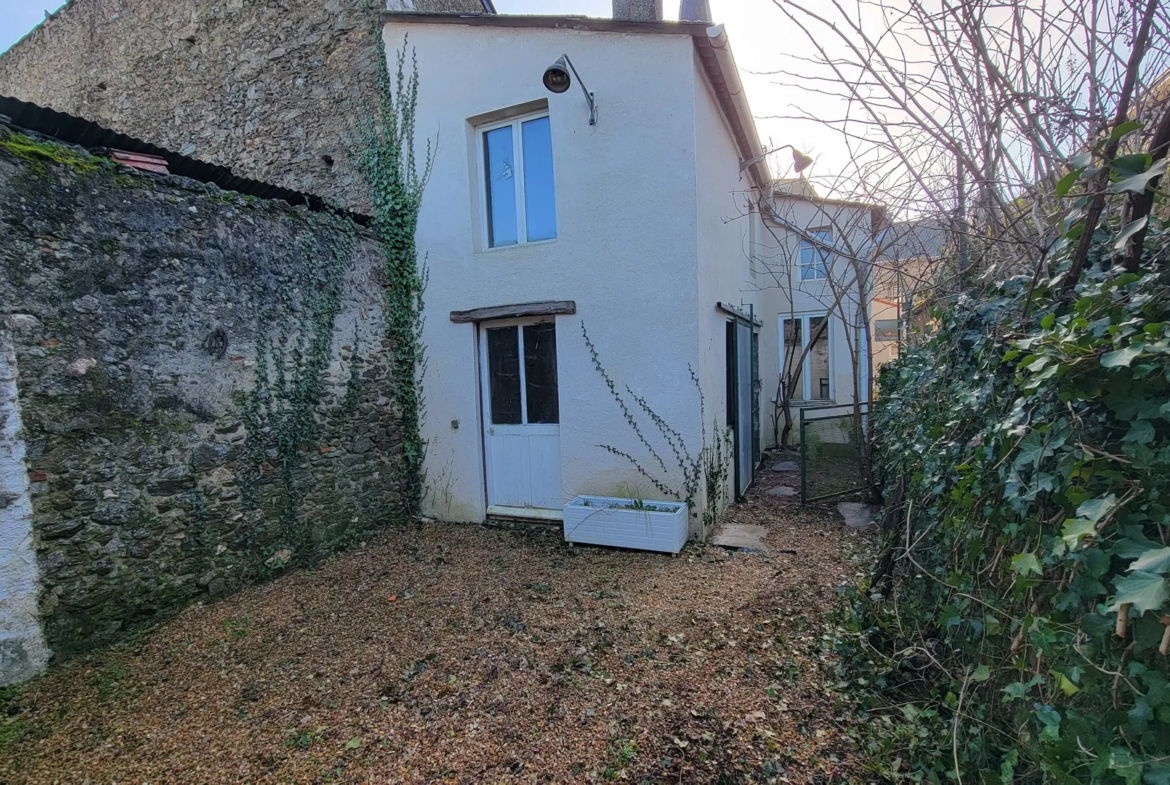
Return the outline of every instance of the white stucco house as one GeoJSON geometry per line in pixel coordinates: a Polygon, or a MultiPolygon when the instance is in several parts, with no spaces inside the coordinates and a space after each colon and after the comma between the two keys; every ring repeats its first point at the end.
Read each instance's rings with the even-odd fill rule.
{"type": "MultiPolygon", "coordinates": [[[[427,514],[446,520],[480,522],[491,516],[559,519],[562,505],[580,494],[690,500],[690,532],[697,535],[747,485],[772,430],[763,408],[780,367],[781,313],[813,311],[816,304],[784,286],[761,285],[768,272],[759,255],[778,242],[760,212],[773,193],[773,183],[725,31],[709,22],[668,22],[629,18],[630,2],[615,2],[615,18],[396,13],[385,16],[384,39],[391,58],[406,39],[416,55],[421,82],[417,107],[417,143],[439,139],[415,238],[429,272],[423,340],[426,347],[427,514]],[[569,89],[554,93],[541,79],[560,58],[569,89]]],[[[838,367],[831,376],[830,397],[852,390],[838,367]]]]}

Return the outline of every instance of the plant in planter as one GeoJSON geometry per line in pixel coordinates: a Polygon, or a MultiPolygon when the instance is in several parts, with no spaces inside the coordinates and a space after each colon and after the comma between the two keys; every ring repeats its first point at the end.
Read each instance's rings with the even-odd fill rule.
{"type": "Polygon", "coordinates": [[[685,502],[649,501],[637,498],[580,495],[563,507],[563,523],[565,539],[570,542],[664,552],[678,554],[688,538],[688,506],[685,502]]]}

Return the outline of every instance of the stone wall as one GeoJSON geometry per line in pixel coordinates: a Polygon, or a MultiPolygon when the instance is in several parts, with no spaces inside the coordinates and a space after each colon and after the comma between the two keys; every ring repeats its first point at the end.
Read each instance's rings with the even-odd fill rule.
{"type": "MultiPolygon", "coordinates": [[[[276,201],[258,201],[179,178],[135,172],[63,147],[39,142],[0,125],[0,343],[14,347],[36,559],[40,574],[39,616],[48,645],[64,655],[115,639],[196,599],[212,598],[289,568],[314,563],[401,518],[401,431],[389,378],[390,349],[384,341],[382,254],[371,234],[344,217],[314,213],[276,201]]],[[[6,569],[0,552],[0,610],[6,569]]]]}
{"type": "MultiPolygon", "coordinates": [[[[174,151],[230,167],[237,173],[299,191],[317,194],[361,211],[368,200],[350,154],[355,118],[373,94],[378,60],[373,30],[382,31],[377,12],[367,0],[73,0],[0,58],[0,93],[70,113],[174,151]]],[[[418,11],[483,12],[482,0],[414,0],[418,11]]]]}

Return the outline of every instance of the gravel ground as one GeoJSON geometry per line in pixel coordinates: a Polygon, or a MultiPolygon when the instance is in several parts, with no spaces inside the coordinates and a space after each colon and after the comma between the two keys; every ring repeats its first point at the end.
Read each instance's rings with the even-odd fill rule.
{"type": "MultiPolygon", "coordinates": [[[[426,523],[394,531],[313,571],[290,575],[211,605],[193,607],[132,643],[56,666],[46,676],[7,696],[8,720],[0,719],[0,781],[104,783],[351,782],[521,783],[536,782],[860,782],[856,753],[842,727],[848,712],[824,686],[829,613],[837,602],[837,588],[856,579],[853,556],[867,548],[867,535],[846,530],[830,513],[764,494],[765,487],[727,513],[732,520],[767,525],[771,557],[691,544],[680,557],[566,545],[557,531],[426,523]]],[[[793,479],[765,472],[765,484],[793,479]]]]}

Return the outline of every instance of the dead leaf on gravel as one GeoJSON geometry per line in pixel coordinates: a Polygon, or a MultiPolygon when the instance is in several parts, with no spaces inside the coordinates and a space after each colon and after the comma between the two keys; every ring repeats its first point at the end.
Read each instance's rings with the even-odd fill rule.
{"type": "Polygon", "coordinates": [[[557,530],[512,530],[430,523],[402,527],[317,569],[285,576],[212,605],[192,607],[135,643],[59,665],[12,698],[7,711],[23,732],[0,751],[0,781],[8,783],[75,782],[339,782],[532,783],[618,780],[699,783],[726,781],[857,782],[858,754],[841,728],[841,712],[825,686],[833,656],[824,634],[839,586],[855,578],[849,556],[865,538],[844,528],[829,513],[757,491],[732,514],[742,522],[767,526],[769,547],[796,551],[800,557],[734,553],[691,543],[680,560],[657,554],[566,546],[557,530]]]}

